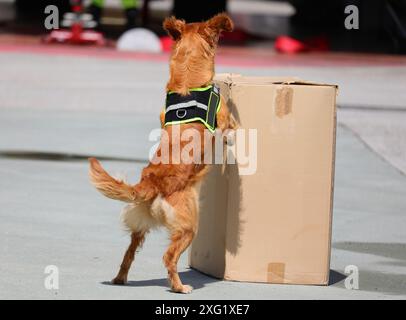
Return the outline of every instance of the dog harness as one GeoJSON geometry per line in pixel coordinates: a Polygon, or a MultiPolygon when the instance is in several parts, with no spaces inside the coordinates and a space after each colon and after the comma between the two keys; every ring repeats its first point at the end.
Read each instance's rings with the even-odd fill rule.
{"type": "Polygon", "coordinates": [[[165,126],[170,125],[194,122],[198,122],[199,121],[205,125],[209,131],[213,133],[215,131],[217,114],[221,106],[219,88],[214,85],[202,88],[194,88],[189,90],[190,94],[186,96],[181,96],[180,94],[173,92],[168,92],[166,97],[165,116],[165,126]]]}

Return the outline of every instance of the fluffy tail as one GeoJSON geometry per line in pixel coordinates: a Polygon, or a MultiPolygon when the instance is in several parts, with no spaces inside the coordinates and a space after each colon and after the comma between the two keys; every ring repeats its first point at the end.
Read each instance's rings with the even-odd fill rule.
{"type": "Polygon", "coordinates": [[[94,158],[89,158],[90,166],[90,170],[89,175],[92,183],[103,195],[107,197],[115,200],[119,200],[125,202],[133,202],[140,199],[138,197],[135,186],[129,185],[124,182],[125,181],[117,180],[112,177],[103,169],[98,160],[94,158]]]}

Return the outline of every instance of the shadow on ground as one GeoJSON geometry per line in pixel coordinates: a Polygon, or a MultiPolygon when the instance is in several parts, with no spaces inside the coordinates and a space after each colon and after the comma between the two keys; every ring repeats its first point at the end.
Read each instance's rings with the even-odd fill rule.
{"type": "Polygon", "coordinates": [[[347,277],[346,275],[341,273],[334,270],[330,270],[329,281],[329,286],[334,285],[335,285],[341,282],[347,277]]]}
{"type": "MultiPolygon", "coordinates": [[[[406,244],[402,243],[378,243],[356,242],[338,242],[332,245],[336,249],[364,254],[368,254],[391,260],[388,261],[382,261],[378,264],[402,267],[406,267],[406,244]]],[[[359,290],[387,293],[395,295],[406,294],[406,273],[390,273],[373,270],[367,270],[359,269],[359,290]]]]}
{"type": "MultiPolygon", "coordinates": [[[[192,269],[187,270],[189,271],[180,272],[179,274],[181,279],[183,283],[191,285],[194,289],[198,289],[202,288],[206,285],[212,283],[222,281],[222,280],[207,276],[199,272],[192,269]]],[[[168,283],[167,278],[159,278],[161,279],[138,280],[137,281],[131,280],[125,286],[134,287],[148,287],[153,286],[164,287],[168,287],[168,283]]],[[[346,275],[334,270],[330,270],[329,282],[329,286],[337,284],[343,281],[346,277],[346,275]]],[[[116,286],[111,283],[111,281],[105,281],[101,283],[104,285],[116,286]]]]}
{"type": "MultiPolygon", "coordinates": [[[[206,276],[194,270],[190,269],[183,272],[179,272],[179,275],[183,283],[190,285],[195,289],[200,289],[204,287],[208,284],[221,281],[221,280],[206,276]]],[[[132,280],[128,281],[125,286],[132,287],[163,287],[167,288],[169,287],[167,278],[158,278],[160,279],[136,280],[137,281],[132,280]]],[[[104,285],[116,286],[109,281],[105,281],[101,283],[104,285]]]]}

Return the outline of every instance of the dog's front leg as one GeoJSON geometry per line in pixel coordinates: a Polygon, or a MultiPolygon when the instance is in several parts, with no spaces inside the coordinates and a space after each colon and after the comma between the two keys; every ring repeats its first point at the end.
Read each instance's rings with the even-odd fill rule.
{"type": "Polygon", "coordinates": [[[160,118],[161,128],[164,128],[165,122],[165,110],[162,110],[160,114],[160,118]]]}
{"type": "Polygon", "coordinates": [[[134,259],[135,253],[137,248],[142,246],[143,243],[145,239],[145,232],[133,232],[131,235],[131,242],[125,254],[118,274],[112,281],[113,284],[122,285],[126,284],[129,270],[134,259]]]}

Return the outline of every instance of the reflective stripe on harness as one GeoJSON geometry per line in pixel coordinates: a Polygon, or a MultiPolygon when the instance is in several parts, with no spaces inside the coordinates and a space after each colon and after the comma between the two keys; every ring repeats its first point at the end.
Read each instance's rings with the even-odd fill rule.
{"type": "Polygon", "coordinates": [[[207,105],[205,105],[194,100],[192,100],[192,101],[175,104],[167,107],[165,112],[170,112],[170,111],[179,109],[193,107],[195,106],[202,109],[207,110],[207,105]]]}

